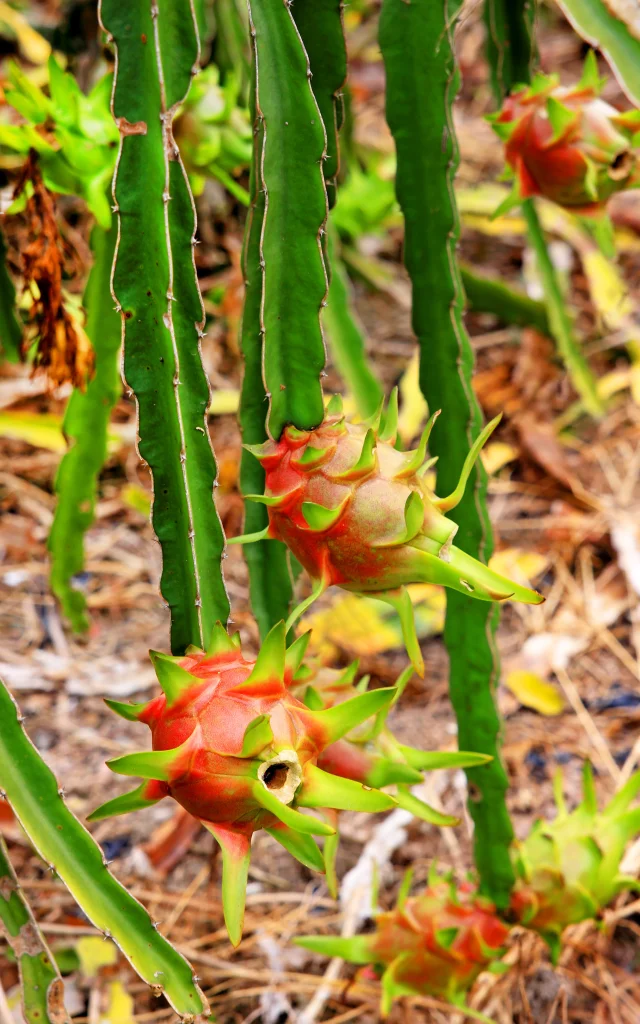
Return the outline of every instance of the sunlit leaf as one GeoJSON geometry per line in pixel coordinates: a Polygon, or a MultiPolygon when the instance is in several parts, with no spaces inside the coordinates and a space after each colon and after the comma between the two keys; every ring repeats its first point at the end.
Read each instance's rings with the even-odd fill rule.
{"type": "Polygon", "coordinates": [[[553,716],[561,714],[565,707],[565,703],[562,695],[553,685],[545,681],[536,673],[524,670],[516,670],[506,674],[505,684],[521,704],[536,711],[545,716],[553,716]]]}

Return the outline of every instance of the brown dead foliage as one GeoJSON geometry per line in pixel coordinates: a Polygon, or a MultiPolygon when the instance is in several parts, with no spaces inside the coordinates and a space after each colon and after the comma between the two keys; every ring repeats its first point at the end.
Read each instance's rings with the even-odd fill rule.
{"type": "Polygon", "coordinates": [[[64,303],[62,291],[62,274],[65,252],[65,243],[58,229],[54,198],[43,182],[37,160],[37,154],[32,150],[29,155],[15,187],[14,195],[18,196],[30,185],[26,208],[28,227],[28,241],[22,252],[23,290],[32,294],[33,300],[29,317],[36,330],[37,349],[34,361],[34,372],[45,371],[52,388],[67,383],[83,389],[93,371],[94,359],[93,350],[86,334],[76,326],[64,303]]]}

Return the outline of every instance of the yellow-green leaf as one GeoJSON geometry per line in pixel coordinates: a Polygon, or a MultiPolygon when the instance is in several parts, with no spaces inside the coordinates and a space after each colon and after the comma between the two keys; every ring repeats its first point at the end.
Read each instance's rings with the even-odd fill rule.
{"type": "Polygon", "coordinates": [[[96,936],[85,936],[77,940],[76,949],[80,962],[82,974],[87,978],[94,978],[102,968],[116,964],[118,956],[117,948],[112,941],[96,936]]]}
{"type": "Polygon", "coordinates": [[[545,716],[554,716],[560,714],[564,709],[564,700],[560,692],[551,684],[544,681],[538,674],[525,670],[515,670],[506,675],[505,684],[521,704],[536,711],[545,716]]]}
{"type": "Polygon", "coordinates": [[[133,1014],[134,1006],[134,1002],[133,998],[126,990],[120,981],[113,981],[109,987],[109,999],[106,1011],[100,1018],[100,1024],[134,1024],[135,1018],[133,1014]]]}

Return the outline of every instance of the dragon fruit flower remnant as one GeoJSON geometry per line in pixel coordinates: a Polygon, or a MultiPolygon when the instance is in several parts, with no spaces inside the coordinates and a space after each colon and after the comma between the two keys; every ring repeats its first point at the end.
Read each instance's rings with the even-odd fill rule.
{"type": "Polygon", "coordinates": [[[543,196],[566,208],[587,214],[599,213],[614,192],[640,186],[640,170],[634,148],[640,145],[640,112],[634,110],[622,113],[598,97],[601,86],[595,56],[591,51],[586,59],[583,78],[573,87],[560,86],[558,75],[537,75],[530,86],[518,88],[505,101],[502,109],[488,119],[504,144],[506,161],[515,179],[513,191],[497,212],[503,212],[532,196],[543,196]]]}
{"type": "Polygon", "coordinates": [[[301,663],[309,636],[302,637],[287,649],[283,621],[268,634],[256,659],[243,657],[238,637],[230,638],[220,623],[216,626],[207,652],[190,647],[184,657],[176,658],[151,652],[162,693],[146,704],[133,705],[107,700],[110,707],[126,718],[147,724],[151,730],[153,750],[121,756],[108,763],[115,773],[142,777],[145,781],[136,790],[107,802],[90,815],[93,820],[148,807],[169,794],[212,833],[221,846],[223,910],[231,941],[236,945],[241,939],[252,833],[263,827],[308,868],[324,871],[324,859],[312,835],[334,836],[333,826],[313,815],[301,813],[300,808],[347,809],[378,812],[396,805],[393,797],[322,770],[316,763],[321,752],[363,721],[383,710],[395,696],[392,688],[372,690],[327,710],[311,711],[287,689],[301,663]]]}
{"type": "Polygon", "coordinates": [[[288,625],[326,588],[335,584],[351,591],[372,595],[392,604],[399,612],[408,653],[420,675],[424,668],[414,626],[411,603],[405,584],[424,582],[440,584],[485,601],[515,600],[535,604],[544,600],[538,593],[500,576],[453,544],[458,526],[445,514],[459,503],[476,458],[498,420],[487,425],[466,458],[456,490],[442,498],[435,496],[424,476],[433,460],[427,460],[427,444],[436,415],[429,420],[416,451],[402,452],[394,448],[397,432],[397,392],[393,391],[383,423],[381,410],[374,418],[356,425],[345,420],[339,395],[331,399],[323,423],[313,431],[287,426],[279,440],[248,447],[259,460],[266,473],[265,494],[246,496],[267,505],[270,523],[264,532],[235,539],[241,543],[266,537],[283,540],[316,584],[312,596],[295,610],[288,625]]]}
{"type": "Polygon", "coordinates": [[[415,897],[406,897],[411,875],[405,879],[396,909],[378,914],[372,934],[351,938],[308,936],[295,940],[297,945],[327,956],[338,956],[355,963],[373,966],[382,977],[382,1015],[388,1014],[394,999],[402,995],[415,994],[445,999],[454,1004],[462,1005],[466,994],[479,974],[501,958],[509,932],[508,926],[500,920],[492,902],[478,895],[472,883],[465,883],[457,888],[445,878],[433,878],[423,893],[415,897]]]}

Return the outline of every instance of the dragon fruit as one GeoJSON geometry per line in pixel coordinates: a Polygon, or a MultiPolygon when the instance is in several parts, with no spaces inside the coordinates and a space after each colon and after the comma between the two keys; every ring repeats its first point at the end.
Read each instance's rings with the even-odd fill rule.
{"type": "Polygon", "coordinates": [[[485,601],[517,600],[535,604],[543,600],[538,593],[505,579],[452,544],[458,526],[444,515],[461,500],[469,474],[481,448],[499,420],[490,422],[474,444],[466,460],[456,490],[442,499],[434,496],[423,475],[431,462],[425,462],[428,438],[436,416],[432,416],[415,451],[404,453],[395,449],[397,429],[397,391],[393,392],[384,423],[381,427],[382,408],[377,416],[358,425],[345,421],[340,396],[331,398],[323,424],[311,432],[287,425],[280,440],[247,447],[258,458],[266,473],[265,495],[246,495],[248,499],[263,502],[268,508],[269,524],[263,532],[234,539],[242,543],[267,537],[284,541],[314,581],[314,591],[291,613],[288,626],[330,585],[372,595],[392,604],[399,612],[408,653],[417,671],[422,675],[424,666],[414,627],[412,605],[404,584],[423,582],[441,584],[485,601]]]}
{"type": "Polygon", "coordinates": [[[206,652],[191,647],[180,659],[150,652],[163,693],[144,704],[130,705],[110,700],[106,703],[123,717],[147,724],[151,730],[153,750],[123,755],[107,763],[114,772],[146,779],[136,790],[106,802],[89,816],[91,821],[149,806],[169,794],[212,833],[222,849],[222,888],[224,916],[231,940],[236,946],[241,937],[252,834],[262,827],[305,865],[322,872],[325,864],[312,835],[332,836],[336,830],[326,822],[300,812],[299,807],[381,811],[395,805],[394,798],[352,781],[332,776],[317,766],[318,754],[363,721],[382,710],[394,696],[393,688],[372,690],[334,708],[312,712],[288,691],[286,683],[299,668],[307,641],[303,637],[286,650],[284,622],[278,623],[267,637],[256,660],[244,657],[237,638],[230,638],[218,623],[206,652]]]}
{"type": "Polygon", "coordinates": [[[338,956],[358,964],[375,965],[382,978],[382,1015],[387,1016],[394,998],[401,995],[412,994],[432,996],[460,1005],[479,973],[498,962],[510,929],[497,915],[494,904],[478,895],[472,883],[464,883],[458,889],[447,879],[434,877],[421,895],[407,898],[410,874],[404,883],[396,909],[377,915],[373,933],[351,938],[307,936],[293,940],[300,946],[327,956],[338,956]]]}
{"type": "Polygon", "coordinates": [[[561,934],[566,926],[591,918],[596,918],[617,894],[625,889],[638,887],[638,880],[620,874],[620,864],[628,841],[640,832],[640,807],[630,809],[630,804],[640,791],[640,771],[631,777],[602,811],[598,811],[591,767],[588,762],[584,766],[582,803],[571,813],[567,812],[562,793],[562,777],[558,775],[555,781],[557,815],[553,822],[537,821],[527,839],[515,847],[516,885],[512,893],[511,910],[519,924],[538,932],[548,944],[555,960],[559,952],[561,934]]]}
{"type": "Polygon", "coordinates": [[[506,161],[515,178],[514,191],[497,212],[503,212],[531,196],[541,195],[576,212],[597,213],[614,192],[640,185],[637,159],[632,149],[640,140],[640,115],[638,111],[621,113],[599,98],[601,84],[594,53],[590,52],[587,58],[582,79],[573,87],[560,87],[558,76],[537,75],[531,86],[519,88],[507,98],[501,110],[489,118],[495,131],[504,142],[506,161]]]}

